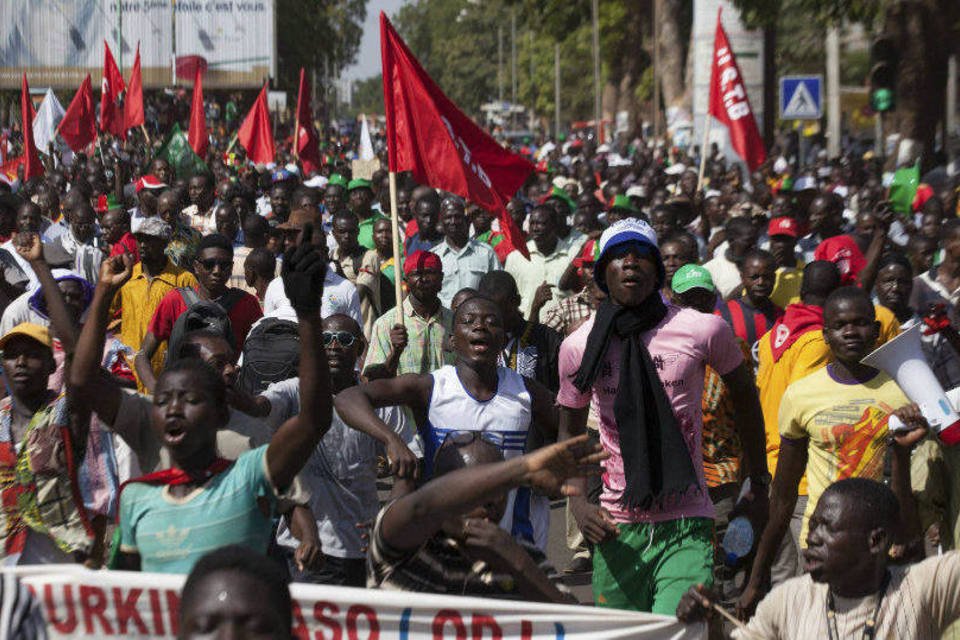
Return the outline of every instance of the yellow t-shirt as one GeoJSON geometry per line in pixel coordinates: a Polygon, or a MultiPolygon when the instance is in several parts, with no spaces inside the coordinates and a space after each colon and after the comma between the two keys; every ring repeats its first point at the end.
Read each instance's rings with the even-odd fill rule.
{"type": "Polygon", "coordinates": [[[770,296],[770,300],[778,307],[785,309],[788,304],[799,302],[804,265],[802,261],[799,261],[797,267],[780,267],[776,269],[774,287],[770,296]]]}
{"type": "MultiPolygon", "coordinates": [[[[758,368],[756,380],[765,426],[767,456],[770,473],[774,475],[778,460],[780,440],[779,417],[781,400],[788,387],[794,382],[803,378],[820,369],[832,360],[832,356],[820,330],[814,330],[802,335],[783,354],[778,362],[773,361],[770,333],[765,334],[759,342],[758,355],[758,368]]],[[[899,334],[899,323],[893,313],[879,305],[875,307],[877,319],[881,324],[878,346],[888,341],[899,334]]],[[[800,482],[799,495],[807,495],[807,484],[805,476],[800,482]]]]}
{"type": "Polygon", "coordinates": [[[824,490],[836,480],[854,477],[882,480],[888,418],[891,412],[910,402],[895,381],[881,371],[871,380],[862,384],[847,384],[836,381],[830,374],[830,367],[824,367],[789,386],[781,401],[779,420],[779,430],[782,437],[798,440],[808,439],[807,477],[809,498],[803,520],[800,542],[805,547],[808,520],[824,490]]]}

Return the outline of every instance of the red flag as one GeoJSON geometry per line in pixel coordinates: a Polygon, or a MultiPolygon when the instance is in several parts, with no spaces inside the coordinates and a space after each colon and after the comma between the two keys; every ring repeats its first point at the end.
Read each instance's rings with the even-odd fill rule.
{"type": "Polygon", "coordinates": [[[44,167],[40,161],[33,137],[33,120],[36,113],[30,98],[29,89],[25,72],[22,76],[21,101],[21,121],[23,133],[24,181],[43,175],[44,167]]]}
{"type": "Polygon", "coordinates": [[[202,159],[206,158],[206,154],[209,143],[209,139],[206,127],[203,99],[202,77],[203,71],[198,67],[195,72],[188,135],[188,142],[196,154],[202,159]]]}
{"type": "Polygon", "coordinates": [[[100,121],[100,131],[112,133],[121,137],[125,137],[126,129],[124,122],[124,113],[117,109],[117,99],[124,90],[125,85],[108,44],[104,39],[104,66],[103,70],[100,121]]]}
{"type": "Polygon", "coordinates": [[[301,67],[300,76],[296,117],[297,132],[295,136],[296,154],[302,166],[303,174],[306,176],[320,169],[321,163],[317,135],[314,129],[313,124],[310,96],[310,87],[305,75],[305,70],[301,67]]]}
{"type": "Polygon", "coordinates": [[[125,126],[127,129],[140,126],[145,124],[141,68],[139,41],[138,43],[134,63],[131,72],[130,80],[124,104],[124,114],[125,126]]]}
{"type": "Polygon", "coordinates": [[[275,158],[275,148],[267,100],[267,85],[265,84],[241,126],[238,132],[238,141],[246,150],[248,158],[257,164],[267,164],[273,162],[275,158]]]}
{"type": "Polygon", "coordinates": [[[720,10],[718,10],[710,88],[709,113],[727,127],[733,148],[748,166],[752,172],[765,160],[765,151],[750,104],[746,89],[739,68],[720,19],[720,10]]]}
{"type": "Polygon", "coordinates": [[[80,152],[97,138],[93,95],[91,78],[88,74],[69,105],[57,130],[59,134],[71,149],[75,152],[80,152]]]}
{"type": "Polygon", "coordinates": [[[382,11],[380,15],[382,66],[390,172],[411,170],[418,182],[455,193],[486,209],[499,215],[500,227],[509,243],[528,257],[522,234],[506,211],[506,205],[536,168],[528,161],[502,147],[456,107],[427,74],[396,32],[382,11]]]}

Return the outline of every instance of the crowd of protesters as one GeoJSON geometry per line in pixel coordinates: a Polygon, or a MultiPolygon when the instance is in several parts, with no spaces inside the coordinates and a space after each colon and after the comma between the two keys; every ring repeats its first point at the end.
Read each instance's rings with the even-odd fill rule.
{"type": "MultiPolygon", "coordinates": [[[[44,176],[0,185],[0,346],[4,387],[0,404],[0,484],[4,565],[83,563],[89,567],[189,574],[182,613],[184,634],[208,632],[212,592],[229,587],[283,637],[290,597],[256,598],[257,590],[288,581],[574,603],[564,573],[591,572],[594,605],[712,620],[712,633],[724,633],[713,613],[719,605],[750,623],[739,637],[937,638],[960,614],[960,456],[939,441],[894,379],[860,362],[871,350],[919,324],[924,356],[945,389],[960,387],[960,227],[957,177],[945,172],[919,188],[904,208],[889,203],[889,173],[876,157],[818,155],[798,168],[788,145],[774,146],[761,170],[749,175],[711,148],[699,180],[699,148],[687,152],[637,138],[599,144],[591,135],[515,145],[537,168],[506,209],[525,236],[527,257],[502,230],[497,214],[400,173],[395,197],[401,237],[393,238],[388,174],[351,175],[353,138],[327,132],[322,170],[305,176],[285,141],[271,166],[252,165],[229,139],[237,125],[237,104],[215,108],[206,165],[180,173],[134,130],[125,142],[104,137],[90,155],[44,156],[44,176]],[[565,498],[570,565],[556,569],[546,557],[552,504],[565,498]],[[721,544],[728,523],[745,515],[755,541],[746,557],[732,558],[721,544]]],[[[165,98],[147,109],[155,139],[183,112],[165,98]]]]}

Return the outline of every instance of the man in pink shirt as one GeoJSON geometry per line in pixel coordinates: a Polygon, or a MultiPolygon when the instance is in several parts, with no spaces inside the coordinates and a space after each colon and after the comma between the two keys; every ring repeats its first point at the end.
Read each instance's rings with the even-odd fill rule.
{"type": "Polygon", "coordinates": [[[571,509],[586,540],[594,545],[593,588],[596,605],[673,615],[682,594],[693,584],[712,584],[713,553],[713,509],[705,483],[702,464],[702,392],[706,364],[720,373],[732,396],[752,488],[736,509],[749,517],[758,532],[766,522],[770,476],[767,471],[761,411],[750,370],[729,327],[719,318],[664,302],[660,294],[665,272],[652,228],[645,222],[628,218],[609,227],[602,236],[594,276],[600,288],[609,294],[592,317],[564,341],[560,351],[560,438],[571,437],[584,433],[590,402],[595,401],[599,409],[601,445],[611,454],[605,465],[600,506],[591,505],[583,497],[571,498],[571,509]]]}

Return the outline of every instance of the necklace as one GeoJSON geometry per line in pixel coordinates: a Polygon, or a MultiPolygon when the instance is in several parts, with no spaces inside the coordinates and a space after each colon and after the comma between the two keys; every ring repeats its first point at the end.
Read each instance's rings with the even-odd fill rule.
{"type": "MultiPolygon", "coordinates": [[[[884,597],[889,585],[891,578],[889,571],[886,571],[879,591],[876,605],[872,614],[864,623],[863,638],[866,640],[872,640],[875,636],[877,628],[877,622],[884,597]]],[[[833,594],[828,588],[826,600],[826,615],[827,619],[829,636],[830,640],[840,640],[839,632],[837,628],[835,603],[833,594]]]]}

